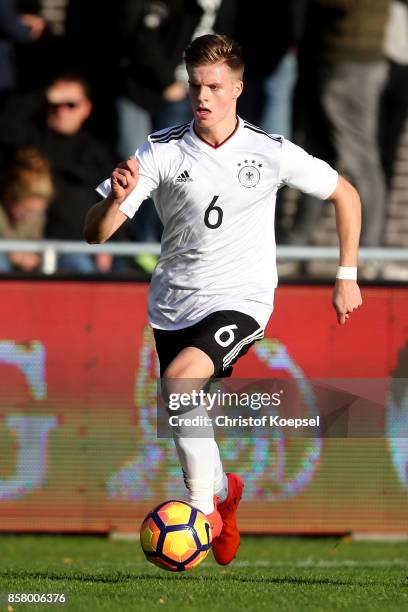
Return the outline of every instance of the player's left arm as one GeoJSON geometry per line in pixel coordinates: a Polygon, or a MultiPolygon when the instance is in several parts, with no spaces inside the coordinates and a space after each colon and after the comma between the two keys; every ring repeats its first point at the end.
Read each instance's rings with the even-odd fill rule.
{"type": "MultiPolygon", "coordinates": [[[[339,239],[340,255],[339,266],[347,268],[341,276],[352,276],[353,268],[357,268],[359,242],[361,227],[361,201],[357,191],[345,178],[339,175],[336,189],[328,199],[335,204],[336,226],[339,239]]],[[[355,310],[363,303],[357,280],[336,278],[332,301],[339,324],[344,324],[351,314],[355,310]]]]}

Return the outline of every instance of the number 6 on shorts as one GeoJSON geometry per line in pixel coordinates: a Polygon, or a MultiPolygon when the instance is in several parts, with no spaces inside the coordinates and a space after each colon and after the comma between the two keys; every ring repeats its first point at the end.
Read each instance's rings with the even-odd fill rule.
{"type": "Polygon", "coordinates": [[[221,327],[214,335],[215,340],[219,345],[223,347],[227,347],[234,341],[235,337],[233,330],[237,329],[237,325],[233,324],[221,327]],[[227,339],[223,340],[220,338],[224,334],[228,334],[227,339]]]}

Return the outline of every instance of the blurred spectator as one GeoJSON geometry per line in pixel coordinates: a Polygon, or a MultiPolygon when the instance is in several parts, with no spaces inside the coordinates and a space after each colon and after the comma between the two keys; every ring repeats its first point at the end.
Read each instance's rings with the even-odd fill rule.
{"type": "MultiPolygon", "coordinates": [[[[46,210],[54,193],[48,161],[35,148],[27,147],[16,151],[14,158],[3,170],[0,180],[0,239],[7,240],[39,240],[43,238],[46,219],[46,210]]],[[[41,263],[41,258],[37,253],[21,252],[4,253],[0,252],[0,272],[10,272],[14,270],[18,270],[26,272],[37,271],[41,263]]]]}
{"type": "Polygon", "coordinates": [[[66,0],[18,0],[18,5],[20,12],[33,14],[45,19],[46,25],[42,36],[32,45],[17,44],[15,49],[16,53],[17,83],[17,90],[22,93],[45,86],[55,75],[64,72],[72,71],[66,48],[64,32],[65,21],[64,17],[66,0]]]}
{"type": "Polygon", "coordinates": [[[281,134],[288,138],[292,137],[292,99],[297,77],[297,46],[302,34],[307,0],[279,0],[272,3],[264,3],[259,11],[249,11],[247,0],[237,0],[237,12],[235,37],[243,48],[245,61],[245,88],[239,102],[239,111],[247,120],[257,125],[267,132],[281,134]]]}
{"type": "MultiPolygon", "coordinates": [[[[175,71],[182,58],[183,49],[190,39],[203,12],[195,1],[178,0],[159,2],[140,0],[125,0],[122,7],[123,11],[120,30],[120,37],[123,42],[120,63],[122,80],[118,108],[119,136],[118,148],[119,156],[124,159],[131,154],[146,140],[148,134],[153,130],[154,118],[159,111],[163,99],[170,91],[170,96],[176,104],[187,95],[184,85],[176,80],[175,71]]],[[[182,113],[182,123],[186,120],[182,113]]]]}
{"type": "Polygon", "coordinates": [[[42,34],[45,26],[45,22],[41,17],[31,14],[18,14],[17,9],[17,2],[14,0],[1,0],[0,5],[0,105],[2,104],[6,95],[15,90],[16,86],[15,49],[14,50],[15,43],[22,42],[26,43],[37,40],[42,34]]]}
{"type": "MultiPolygon", "coordinates": [[[[366,246],[378,246],[382,241],[385,211],[385,188],[378,143],[378,125],[379,101],[386,77],[386,66],[383,54],[384,31],[389,9],[389,0],[359,0],[310,0],[307,16],[305,34],[300,54],[301,66],[303,125],[305,140],[303,146],[310,153],[331,163],[355,185],[361,196],[363,208],[363,223],[361,243],[366,246]]],[[[286,241],[296,245],[309,242],[317,226],[322,208],[322,201],[307,195],[301,197],[293,229],[286,241]]]]}
{"type": "MultiPolygon", "coordinates": [[[[75,75],[62,75],[54,80],[45,91],[22,97],[9,104],[0,118],[0,139],[2,143],[15,148],[27,144],[36,146],[50,161],[56,192],[50,206],[46,231],[46,238],[73,240],[82,240],[82,229],[89,202],[96,197],[91,186],[96,184],[109,174],[113,163],[104,145],[98,141],[85,130],[84,124],[92,111],[92,105],[87,84],[82,77],[75,75]]],[[[100,271],[105,272],[110,269],[112,258],[105,255],[93,257],[82,255],[62,255],[59,259],[58,266],[60,270],[88,273],[100,271]]]]}
{"type": "Polygon", "coordinates": [[[403,131],[408,112],[408,0],[393,0],[390,9],[390,16],[387,24],[384,49],[388,64],[388,72],[386,85],[381,98],[380,115],[380,146],[383,166],[388,190],[390,190],[398,147],[403,131]]]}
{"type": "Polygon", "coordinates": [[[66,65],[68,71],[79,72],[85,76],[90,85],[92,91],[93,111],[87,123],[87,129],[99,139],[106,143],[113,152],[117,141],[116,110],[116,102],[119,79],[119,62],[121,43],[120,35],[125,25],[122,20],[125,3],[129,2],[138,4],[140,0],[122,0],[118,3],[111,0],[105,0],[97,3],[93,0],[41,0],[45,4],[65,1],[64,40],[66,44],[66,65]],[[109,87],[106,83],[106,74],[109,74],[109,87]],[[121,21],[121,30],[119,33],[119,21],[121,21]]]}
{"type": "MultiPolygon", "coordinates": [[[[297,79],[297,47],[302,34],[307,0],[279,0],[272,3],[263,3],[259,11],[248,11],[248,3],[244,0],[237,0],[236,28],[235,37],[242,46],[245,60],[245,87],[238,103],[238,112],[249,121],[260,127],[268,133],[280,134],[291,140],[293,125],[293,94],[297,79]],[[271,37],[271,27],[273,32],[271,37]]],[[[275,224],[276,239],[279,243],[282,232],[283,218],[283,201],[287,187],[278,191],[275,224]]]]}

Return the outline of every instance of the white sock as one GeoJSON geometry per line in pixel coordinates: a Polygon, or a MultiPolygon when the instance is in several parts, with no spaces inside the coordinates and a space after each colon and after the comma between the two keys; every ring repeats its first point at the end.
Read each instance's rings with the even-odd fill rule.
{"type": "Polygon", "coordinates": [[[228,480],[226,475],[223,469],[222,463],[220,458],[219,449],[217,444],[215,440],[213,440],[214,446],[214,495],[217,495],[219,503],[221,503],[227,499],[228,493],[228,480]]]}
{"type": "MultiPolygon", "coordinates": [[[[205,514],[209,514],[213,512],[214,508],[213,498],[214,488],[215,460],[213,430],[212,426],[198,428],[194,427],[186,427],[182,425],[177,427],[173,427],[173,437],[183,472],[184,480],[189,493],[189,502],[205,514]],[[199,438],[191,436],[199,434],[203,436],[199,438]]],[[[198,416],[208,416],[206,409],[202,406],[190,410],[186,415],[189,419],[198,416]]]]}

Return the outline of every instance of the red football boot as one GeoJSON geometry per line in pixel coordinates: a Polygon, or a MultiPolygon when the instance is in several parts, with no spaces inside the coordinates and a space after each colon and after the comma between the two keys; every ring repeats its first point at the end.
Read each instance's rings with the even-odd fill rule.
{"type": "Polygon", "coordinates": [[[237,474],[227,473],[228,483],[228,496],[225,501],[217,505],[217,509],[222,518],[223,526],[220,535],[213,540],[212,547],[214,557],[217,562],[222,565],[227,565],[234,559],[240,544],[240,535],[238,530],[236,512],[242,496],[244,486],[241,478],[237,474]]]}
{"type": "Polygon", "coordinates": [[[217,496],[214,496],[214,509],[211,514],[205,515],[209,522],[211,527],[212,537],[213,540],[219,536],[223,528],[223,521],[219,512],[217,508],[217,504],[218,500],[217,496]]]}

